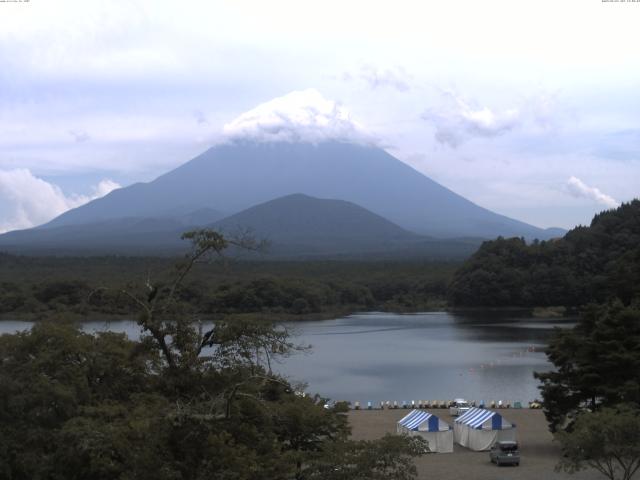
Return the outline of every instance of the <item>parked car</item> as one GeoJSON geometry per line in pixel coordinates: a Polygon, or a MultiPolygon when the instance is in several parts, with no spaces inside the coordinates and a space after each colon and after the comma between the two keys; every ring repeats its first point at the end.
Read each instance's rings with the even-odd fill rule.
{"type": "Polygon", "coordinates": [[[454,400],[451,404],[449,408],[449,414],[452,416],[457,416],[461,415],[467,411],[471,408],[470,403],[463,399],[459,398],[454,400]]]}
{"type": "Polygon", "coordinates": [[[490,461],[498,466],[505,465],[513,465],[518,466],[520,462],[520,454],[517,441],[499,441],[493,445],[490,451],[490,461]]]}

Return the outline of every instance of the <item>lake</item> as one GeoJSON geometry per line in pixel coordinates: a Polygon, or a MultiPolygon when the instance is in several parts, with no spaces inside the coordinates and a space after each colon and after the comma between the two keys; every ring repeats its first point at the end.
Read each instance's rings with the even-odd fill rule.
{"type": "MultiPolygon", "coordinates": [[[[542,351],[555,327],[566,328],[573,325],[574,320],[523,317],[513,313],[486,311],[469,313],[453,313],[445,312],[410,314],[371,313],[357,314],[338,319],[284,324],[296,335],[295,343],[313,346],[310,353],[296,355],[273,367],[294,381],[308,382],[308,393],[317,392],[330,399],[378,403],[382,401],[441,400],[463,397],[469,400],[495,400],[527,402],[539,396],[533,371],[548,371],[551,367],[542,351]]],[[[140,328],[132,321],[113,321],[108,323],[100,322],[85,322],[84,330],[93,332],[107,329],[125,333],[133,339],[140,335],[140,328]]],[[[31,327],[30,322],[0,321],[0,333],[10,333],[31,327]]]]}

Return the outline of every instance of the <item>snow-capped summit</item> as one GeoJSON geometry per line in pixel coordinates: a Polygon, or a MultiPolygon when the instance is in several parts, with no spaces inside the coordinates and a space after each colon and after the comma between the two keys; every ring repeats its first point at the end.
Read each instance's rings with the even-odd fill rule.
{"type": "Polygon", "coordinates": [[[327,99],[314,88],[292,92],[264,103],[242,114],[224,126],[224,135],[231,140],[247,140],[261,142],[302,142],[317,143],[330,140],[354,143],[373,143],[373,139],[358,122],[354,120],[346,107],[338,102],[327,99]]]}

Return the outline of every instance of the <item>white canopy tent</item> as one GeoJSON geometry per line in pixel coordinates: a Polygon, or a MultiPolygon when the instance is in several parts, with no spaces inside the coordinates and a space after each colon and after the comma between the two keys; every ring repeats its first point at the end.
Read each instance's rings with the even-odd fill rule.
{"type": "Polygon", "coordinates": [[[516,441],[516,426],[506,420],[497,412],[490,410],[477,408],[473,408],[468,411],[456,419],[454,425],[454,431],[455,441],[459,444],[472,450],[479,451],[490,450],[493,444],[498,441],[516,441]]]}
{"type": "Polygon", "coordinates": [[[436,416],[424,410],[412,410],[409,414],[402,418],[397,424],[397,433],[402,434],[419,436],[425,439],[428,443],[430,452],[445,453],[449,453],[453,452],[453,433],[451,427],[445,422],[441,420],[436,416]]]}

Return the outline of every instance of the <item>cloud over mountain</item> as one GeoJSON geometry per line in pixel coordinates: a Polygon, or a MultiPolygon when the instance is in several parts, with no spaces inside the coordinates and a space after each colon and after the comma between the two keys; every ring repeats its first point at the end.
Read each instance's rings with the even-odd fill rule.
{"type": "Polygon", "coordinates": [[[569,193],[573,196],[579,198],[585,198],[610,208],[615,208],[621,204],[612,197],[602,192],[597,187],[591,187],[575,176],[571,176],[567,182],[567,188],[569,193]]]}
{"type": "Polygon", "coordinates": [[[325,98],[314,88],[300,91],[295,91],[261,104],[239,116],[231,122],[225,125],[223,131],[226,137],[231,140],[249,140],[261,142],[308,142],[315,143],[330,140],[334,140],[368,144],[374,142],[373,136],[369,135],[360,124],[353,119],[349,111],[339,103],[325,98]]]}
{"type": "Polygon", "coordinates": [[[92,195],[67,195],[56,185],[35,176],[27,169],[14,169],[10,170],[0,170],[0,229],[0,233],[18,229],[28,228],[42,224],[70,209],[80,206],[94,199],[99,198],[120,187],[120,185],[108,179],[103,180],[93,187],[92,195]]]}
{"type": "Polygon", "coordinates": [[[534,94],[516,99],[512,99],[508,108],[500,108],[483,105],[477,100],[467,98],[453,90],[440,90],[440,104],[426,109],[419,118],[432,124],[435,128],[435,140],[439,143],[454,148],[474,138],[492,138],[501,136],[516,130],[525,134],[545,134],[559,131],[562,125],[566,126],[575,122],[574,113],[561,104],[558,99],[558,92],[539,91],[534,94]]]}
{"type": "Polygon", "coordinates": [[[510,131],[522,122],[522,114],[520,110],[515,108],[500,110],[478,105],[474,102],[469,102],[452,92],[443,92],[447,101],[444,107],[437,109],[430,109],[424,112],[421,117],[424,120],[432,122],[436,128],[435,137],[438,142],[454,148],[458,146],[468,139],[474,137],[495,137],[510,131]]]}

